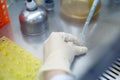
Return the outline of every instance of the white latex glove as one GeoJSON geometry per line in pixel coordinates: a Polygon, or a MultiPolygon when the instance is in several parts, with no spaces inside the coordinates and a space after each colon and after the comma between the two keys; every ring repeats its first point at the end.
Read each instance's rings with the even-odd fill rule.
{"type": "Polygon", "coordinates": [[[70,68],[72,62],[74,57],[77,55],[81,55],[85,54],[88,50],[87,47],[83,46],[80,41],[77,41],[79,40],[75,37],[73,35],[61,32],[53,32],[50,36],[44,43],[44,63],[40,71],[42,73],[46,71],[57,70],[61,70],[66,72],[70,74],[72,74],[70,68]]]}

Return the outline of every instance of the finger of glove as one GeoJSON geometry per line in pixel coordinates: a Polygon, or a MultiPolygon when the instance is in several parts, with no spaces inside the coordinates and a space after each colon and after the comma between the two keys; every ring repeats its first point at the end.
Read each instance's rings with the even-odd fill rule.
{"type": "Polygon", "coordinates": [[[81,45],[81,41],[76,37],[68,33],[60,32],[59,31],[59,35],[63,37],[61,38],[63,38],[65,42],[73,42],[73,44],[80,45],[81,45]]]}
{"type": "Polygon", "coordinates": [[[87,47],[81,46],[77,46],[71,42],[69,42],[67,43],[70,48],[71,51],[72,49],[71,53],[72,51],[72,55],[85,55],[83,54],[87,53],[88,49],[87,47]]]}
{"type": "Polygon", "coordinates": [[[44,44],[47,43],[51,38],[54,42],[54,40],[61,40],[62,39],[66,42],[73,42],[73,44],[79,45],[83,45],[82,41],[80,40],[76,37],[68,33],[60,32],[52,32],[49,37],[44,43],[44,44]]]}
{"type": "Polygon", "coordinates": [[[76,51],[76,55],[85,55],[83,54],[87,53],[88,49],[87,47],[81,46],[74,46],[74,47],[76,51]]]}

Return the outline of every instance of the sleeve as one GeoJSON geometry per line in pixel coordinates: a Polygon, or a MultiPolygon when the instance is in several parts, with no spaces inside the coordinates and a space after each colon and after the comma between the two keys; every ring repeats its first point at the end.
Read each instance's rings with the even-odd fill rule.
{"type": "Polygon", "coordinates": [[[50,79],[51,80],[76,80],[75,77],[74,77],[70,75],[64,74],[60,74],[62,75],[57,75],[50,79]]]}

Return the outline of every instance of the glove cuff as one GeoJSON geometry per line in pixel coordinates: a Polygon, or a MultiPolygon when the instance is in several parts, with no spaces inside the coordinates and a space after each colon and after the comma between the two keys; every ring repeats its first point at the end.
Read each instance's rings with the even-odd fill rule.
{"type": "Polygon", "coordinates": [[[69,59],[66,58],[68,57],[66,57],[60,53],[59,52],[55,53],[57,52],[53,53],[50,55],[48,57],[40,70],[40,74],[44,73],[46,71],[57,70],[61,70],[67,72],[68,74],[72,74],[73,75],[70,69],[70,63],[69,59]]]}

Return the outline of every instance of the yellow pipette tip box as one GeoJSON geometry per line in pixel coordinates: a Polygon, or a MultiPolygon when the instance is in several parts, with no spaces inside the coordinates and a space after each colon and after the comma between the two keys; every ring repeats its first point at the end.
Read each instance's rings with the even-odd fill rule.
{"type": "Polygon", "coordinates": [[[35,57],[28,52],[26,51],[22,48],[17,45],[16,44],[5,37],[1,37],[3,38],[0,38],[0,80],[35,80],[37,79],[37,75],[40,67],[41,67],[42,63],[39,59],[35,57]]]}

